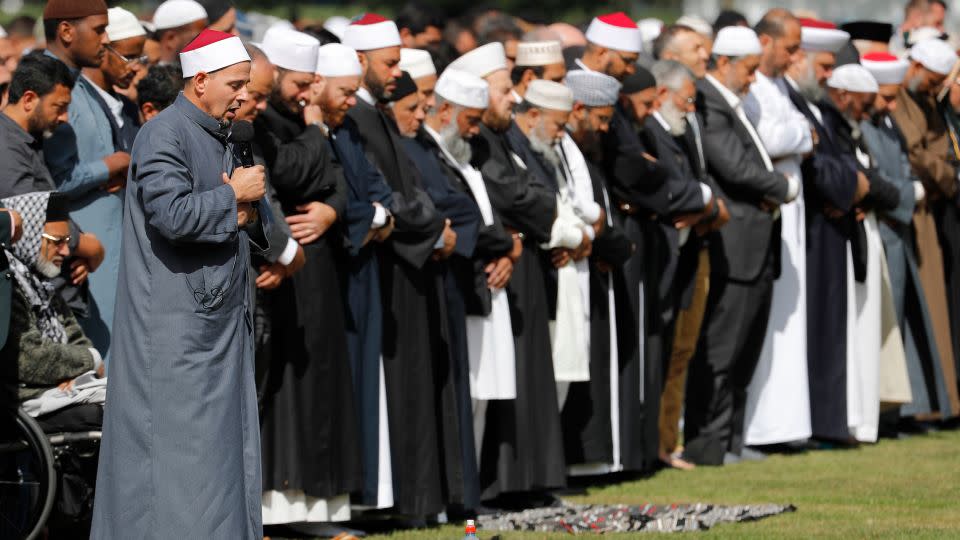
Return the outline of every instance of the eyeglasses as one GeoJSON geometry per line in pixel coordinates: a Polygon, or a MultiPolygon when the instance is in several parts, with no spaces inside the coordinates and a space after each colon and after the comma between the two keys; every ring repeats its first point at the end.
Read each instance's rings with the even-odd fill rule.
{"type": "Polygon", "coordinates": [[[67,244],[71,241],[72,237],[69,235],[61,237],[57,237],[49,234],[44,231],[41,236],[57,247],[67,244]]]}
{"type": "Polygon", "coordinates": [[[105,48],[114,54],[120,59],[127,64],[132,64],[136,63],[144,66],[148,65],[149,61],[149,57],[147,55],[143,55],[132,58],[129,58],[121,54],[115,49],[111,46],[107,45],[105,48]]]}

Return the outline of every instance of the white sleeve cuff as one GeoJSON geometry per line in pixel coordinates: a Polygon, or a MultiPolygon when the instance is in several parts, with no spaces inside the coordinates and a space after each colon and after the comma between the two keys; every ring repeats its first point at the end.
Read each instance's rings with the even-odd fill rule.
{"type": "Polygon", "coordinates": [[[588,225],[584,225],[583,227],[583,231],[587,236],[590,240],[592,242],[595,238],[596,233],[593,227],[593,226],[588,225]]]}
{"type": "Polygon", "coordinates": [[[585,201],[582,205],[578,205],[581,216],[584,221],[592,224],[599,220],[601,215],[601,206],[594,201],[585,201]]]}
{"type": "Polygon", "coordinates": [[[708,185],[704,183],[700,183],[700,187],[702,195],[704,208],[709,204],[713,197],[712,189],[708,185]]]}
{"type": "Polygon", "coordinates": [[[920,181],[913,181],[914,197],[915,195],[915,202],[920,202],[924,199],[926,194],[925,189],[920,181]]]}
{"type": "Polygon", "coordinates": [[[299,244],[291,238],[288,238],[288,241],[283,251],[278,258],[278,262],[284,266],[289,266],[293,262],[299,248],[299,244]]]}
{"type": "Polygon", "coordinates": [[[388,217],[386,210],[383,206],[379,205],[375,205],[375,211],[371,225],[371,228],[378,229],[386,225],[388,217]]]}
{"type": "Polygon", "coordinates": [[[786,177],[788,184],[788,188],[785,202],[791,202],[796,199],[799,194],[800,186],[799,180],[792,176],[786,177]]]}
{"type": "Polygon", "coordinates": [[[93,358],[94,364],[94,371],[97,371],[103,363],[103,360],[101,355],[97,349],[90,347],[92,348],[87,348],[91,354],[93,358]]]}
{"type": "Polygon", "coordinates": [[[16,233],[16,223],[12,212],[8,210],[6,213],[10,222],[10,235],[12,241],[16,233]]]}
{"type": "Polygon", "coordinates": [[[442,233],[438,238],[433,247],[434,250],[441,249],[444,247],[444,237],[442,233]]]}

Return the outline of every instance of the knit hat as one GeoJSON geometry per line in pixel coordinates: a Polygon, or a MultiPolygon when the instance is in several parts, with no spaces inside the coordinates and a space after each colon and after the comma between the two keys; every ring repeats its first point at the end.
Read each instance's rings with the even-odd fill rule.
{"type": "Polygon", "coordinates": [[[107,15],[107,6],[104,0],[48,0],[43,13],[43,20],[56,20],[75,19],[98,15],[107,15]]]}

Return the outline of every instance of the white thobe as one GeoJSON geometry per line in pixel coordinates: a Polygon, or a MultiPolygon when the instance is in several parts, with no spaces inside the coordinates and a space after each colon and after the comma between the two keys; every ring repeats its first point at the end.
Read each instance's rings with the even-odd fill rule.
{"type": "MultiPolygon", "coordinates": [[[[777,444],[809,438],[812,433],[810,415],[807,364],[805,226],[804,203],[801,187],[795,200],[781,205],[782,240],[781,247],[782,272],[774,284],[771,313],[761,354],[748,391],[744,430],[745,443],[749,445],[777,444]]],[[[768,78],[758,71],[750,93],[744,101],[744,109],[773,161],[774,169],[784,174],[793,185],[802,186],[801,171],[802,156],[813,149],[811,130],[808,121],[793,105],[788,96],[784,81],[768,78]]]]}

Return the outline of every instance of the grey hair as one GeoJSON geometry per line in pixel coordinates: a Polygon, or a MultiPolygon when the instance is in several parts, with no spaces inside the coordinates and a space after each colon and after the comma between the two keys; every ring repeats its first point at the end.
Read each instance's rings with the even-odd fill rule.
{"type": "Polygon", "coordinates": [[[440,95],[436,93],[434,95],[436,104],[426,113],[429,116],[433,116],[439,113],[440,110],[444,104],[449,103],[453,108],[455,118],[460,113],[463,108],[462,106],[447,99],[440,95]]]}
{"type": "Polygon", "coordinates": [[[559,34],[545,26],[540,26],[532,29],[525,33],[522,38],[522,42],[554,41],[563,42],[559,34]]]}
{"type": "Polygon", "coordinates": [[[673,91],[677,91],[688,81],[694,81],[695,78],[692,72],[685,66],[677,61],[669,60],[660,60],[654,63],[650,71],[656,80],[658,86],[663,86],[673,91]]]}

